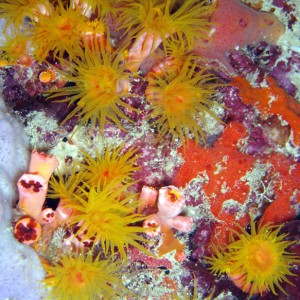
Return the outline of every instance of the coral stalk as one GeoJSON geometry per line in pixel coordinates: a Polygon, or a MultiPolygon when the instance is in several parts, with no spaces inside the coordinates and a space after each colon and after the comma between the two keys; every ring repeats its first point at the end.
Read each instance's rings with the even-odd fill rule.
{"type": "MultiPolygon", "coordinates": [[[[172,228],[187,233],[191,231],[193,222],[193,218],[189,216],[179,216],[183,209],[185,201],[185,199],[181,191],[174,186],[166,186],[168,187],[163,187],[159,190],[157,203],[153,202],[157,194],[151,187],[143,187],[142,192],[140,196],[142,208],[147,207],[146,203],[154,208],[157,204],[157,213],[148,215],[142,226],[147,229],[146,234],[153,238],[158,235],[162,234],[163,238],[163,242],[159,249],[159,257],[171,251],[176,250],[175,258],[182,262],[185,258],[184,247],[174,236],[172,228]]],[[[146,210],[139,208],[139,211],[146,211],[146,210]]]]}

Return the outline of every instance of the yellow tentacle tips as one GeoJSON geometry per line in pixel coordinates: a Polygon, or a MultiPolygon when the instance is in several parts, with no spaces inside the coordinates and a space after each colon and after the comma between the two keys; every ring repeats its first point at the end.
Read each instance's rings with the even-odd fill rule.
{"type": "Polygon", "coordinates": [[[218,274],[226,272],[236,285],[249,294],[261,294],[267,290],[277,295],[276,288],[285,293],[282,287],[282,282],[286,282],[292,284],[287,277],[289,275],[295,275],[289,270],[291,264],[300,261],[299,257],[285,250],[294,243],[293,241],[284,240],[287,234],[278,234],[282,226],[272,225],[268,224],[260,225],[256,229],[256,224],[252,220],[250,233],[241,228],[240,232],[234,232],[231,238],[231,242],[226,249],[219,249],[215,248],[215,255],[212,257],[207,257],[206,260],[210,265],[209,269],[214,273],[218,274]]]}

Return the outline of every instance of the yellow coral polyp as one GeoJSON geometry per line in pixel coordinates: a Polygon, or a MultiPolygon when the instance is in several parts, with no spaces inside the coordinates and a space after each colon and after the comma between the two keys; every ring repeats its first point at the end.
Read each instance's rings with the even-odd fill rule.
{"type": "Polygon", "coordinates": [[[121,99],[127,95],[127,91],[123,90],[121,82],[129,82],[129,74],[125,72],[125,68],[122,64],[122,60],[121,53],[111,52],[106,51],[94,45],[93,49],[86,47],[80,59],[75,58],[73,63],[66,61],[62,62],[72,71],[72,75],[66,72],[61,72],[66,80],[74,83],[74,85],[65,87],[58,89],[49,91],[50,97],[64,97],[63,102],[76,103],[76,106],[63,122],[63,123],[74,116],[80,116],[79,125],[84,126],[91,122],[91,129],[97,125],[101,131],[106,123],[115,123],[119,128],[124,129],[121,122],[121,119],[131,122],[121,109],[133,109],[121,99]]]}
{"type": "Polygon", "coordinates": [[[263,273],[267,273],[271,271],[272,271],[272,267],[274,264],[274,258],[272,254],[273,250],[271,247],[270,243],[264,241],[258,242],[253,241],[249,247],[248,246],[249,263],[252,267],[257,269],[257,272],[263,273]]]}
{"type": "Polygon", "coordinates": [[[5,18],[8,26],[13,24],[16,28],[25,27],[24,21],[25,21],[26,16],[32,20],[44,14],[48,13],[52,10],[52,6],[50,2],[46,0],[4,0],[0,2],[0,12],[1,18],[5,18]]]}
{"type": "Polygon", "coordinates": [[[117,15],[118,9],[118,5],[124,1],[122,0],[113,0],[115,1],[107,0],[100,0],[102,1],[96,0],[74,0],[75,6],[82,6],[83,11],[84,10],[88,8],[92,10],[93,11],[97,11],[97,14],[101,17],[106,17],[110,15],[115,17],[117,15]]]}
{"type": "Polygon", "coordinates": [[[261,225],[256,229],[256,225],[253,220],[251,223],[251,232],[249,233],[241,227],[241,232],[235,232],[236,238],[231,237],[231,242],[226,249],[219,249],[215,248],[215,255],[206,259],[211,266],[209,268],[213,273],[218,274],[226,272],[233,280],[240,287],[246,292],[250,294],[263,294],[267,289],[277,296],[276,287],[286,294],[281,285],[283,281],[292,284],[287,278],[288,275],[294,275],[289,269],[291,264],[300,261],[299,257],[285,250],[296,242],[290,241],[285,241],[286,234],[278,235],[282,226],[272,225],[269,224],[261,225]]]}
{"type": "Polygon", "coordinates": [[[34,48],[33,53],[37,60],[42,61],[46,58],[50,51],[53,51],[54,57],[62,57],[66,51],[72,60],[72,58],[81,53],[81,33],[80,28],[82,28],[83,24],[87,19],[82,15],[80,10],[75,10],[70,7],[65,7],[61,0],[59,0],[57,5],[49,15],[32,22],[32,35],[31,40],[34,48]]]}
{"type": "Polygon", "coordinates": [[[88,20],[83,23],[79,26],[78,27],[81,33],[82,45],[91,49],[93,49],[93,45],[97,44],[98,48],[105,49],[111,51],[111,46],[109,42],[110,38],[109,29],[108,27],[102,19],[97,19],[93,20],[88,20]]]}
{"type": "Polygon", "coordinates": [[[178,40],[187,46],[187,48],[191,50],[193,46],[195,37],[208,32],[210,24],[208,20],[213,10],[213,6],[209,5],[207,1],[203,1],[188,0],[179,2],[175,0],[159,1],[161,0],[141,0],[137,1],[128,1],[128,3],[123,9],[120,16],[122,27],[127,29],[126,32],[131,37],[137,38],[146,32],[149,34],[153,34],[163,40],[165,45],[167,40],[178,40]]]}
{"type": "Polygon", "coordinates": [[[5,40],[1,46],[0,59],[6,60],[9,64],[21,63],[27,66],[31,66],[32,59],[30,55],[29,54],[29,39],[28,35],[24,32],[15,30],[11,30],[9,34],[4,32],[2,36],[6,39],[5,40]]]}
{"type": "Polygon", "coordinates": [[[116,263],[105,260],[99,260],[99,257],[93,258],[92,254],[77,253],[74,255],[63,255],[55,262],[51,265],[46,263],[44,266],[47,274],[43,284],[50,289],[49,295],[49,299],[64,300],[83,300],[100,299],[102,295],[106,299],[110,299],[117,294],[122,292],[126,288],[122,285],[122,281],[117,277],[117,273],[120,267],[116,263]]]}
{"type": "Polygon", "coordinates": [[[159,133],[159,138],[170,133],[173,138],[179,138],[183,144],[191,132],[197,141],[200,135],[205,140],[204,132],[199,123],[200,119],[204,125],[206,113],[218,119],[211,108],[218,104],[211,99],[219,85],[213,82],[215,78],[204,70],[196,72],[197,65],[188,57],[180,69],[175,65],[166,68],[166,71],[158,74],[154,73],[150,74],[149,85],[146,90],[145,94],[147,99],[153,108],[149,117],[157,120],[151,124],[157,126],[159,133]]]}
{"type": "Polygon", "coordinates": [[[77,188],[82,185],[82,173],[78,172],[77,173],[74,167],[70,172],[64,175],[62,175],[59,171],[56,176],[51,176],[49,182],[48,197],[52,199],[60,199],[61,203],[61,204],[65,205],[73,202],[74,200],[74,195],[80,195],[80,189],[77,188]]]}
{"type": "Polygon", "coordinates": [[[124,151],[123,146],[119,146],[111,150],[107,147],[103,150],[102,154],[98,153],[95,158],[94,158],[86,152],[84,152],[84,159],[82,164],[80,164],[81,172],[83,174],[85,182],[87,182],[90,187],[97,187],[99,184],[101,187],[105,184],[109,184],[113,182],[118,186],[124,184],[128,184],[133,182],[132,176],[134,172],[138,170],[137,163],[138,156],[137,153],[137,149],[133,148],[124,151]]]}
{"type": "Polygon", "coordinates": [[[74,202],[65,206],[72,209],[77,212],[68,219],[70,225],[79,225],[80,228],[76,234],[83,239],[94,240],[94,245],[98,244],[101,245],[104,254],[110,254],[114,256],[115,251],[119,251],[121,258],[126,258],[125,248],[129,248],[129,245],[133,246],[146,253],[146,249],[138,242],[148,242],[138,234],[146,231],[143,227],[133,225],[137,222],[143,221],[146,217],[135,213],[138,204],[134,200],[132,195],[124,197],[127,186],[120,187],[116,190],[116,184],[113,182],[102,187],[93,188],[88,192],[82,189],[82,196],[74,196],[74,202]]]}

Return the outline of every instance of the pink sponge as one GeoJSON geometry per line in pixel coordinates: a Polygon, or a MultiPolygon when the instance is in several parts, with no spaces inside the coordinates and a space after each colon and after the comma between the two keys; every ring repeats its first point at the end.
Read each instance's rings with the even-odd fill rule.
{"type": "Polygon", "coordinates": [[[280,36],[284,33],[284,27],[276,17],[269,13],[257,11],[240,2],[239,0],[219,0],[216,8],[210,19],[214,24],[210,32],[210,39],[207,41],[199,40],[196,44],[196,52],[201,54],[209,59],[217,60],[225,66],[229,71],[233,71],[226,58],[226,53],[247,45],[254,45],[261,41],[265,41],[270,44],[275,43],[280,36]]]}

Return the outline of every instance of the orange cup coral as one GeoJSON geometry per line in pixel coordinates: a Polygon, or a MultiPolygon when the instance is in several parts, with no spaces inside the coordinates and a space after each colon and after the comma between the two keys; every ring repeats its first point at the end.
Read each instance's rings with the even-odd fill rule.
{"type": "Polygon", "coordinates": [[[59,71],[66,81],[72,82],[76,85],[67,86],[57,89],[48,90],[49,99],[59,98],[64,100],[57,100],[63,102],[68,102],[69,105],[76,104],[74,109],[65,119],[62,123],[64,123],[74,116],[80,116],[79,126],[84,126],[91,123],[91,129],[97,125],[101,131],[105,124],[115,123],[119,128],[124,129],[121,120],[133,121],[122,111],[125,109],[136,110],[121,99],[128,95],[129,85],[129,74],[122,63],[122,55],[116,51],[112,52],[101,49],[95,44],[92,50],[87,46],[83,52],[80,59],[74,58],[74,62],[70,62],[66,60],[62,60],[63,67],[72,69],[72,75],[65,71],[59,71]]]}
{"type": "Polygon", "coordinates": [[[125,289],[120,279],[116,275],[120,267],[117,263],[106,260],[100,260],[98,255],[95,259],[91,253],[86,254],[81,253],[77,253],[74,255],[63,255],[59,258],[58,262],[54,262],[52,265],[44,264],[47,274],[47,276],[43,283],[49,290],[49,298],[54,299],[67,299],[71,300],[78,299],[86,300],[91,299],[108,299],[125,289]]]}
{"type": "Polygon", "coordinates": [[[210,114],[214,119],[219,120],[212,108],[221,105],[212,99],[220,84],[216,83],[213,75],[208,73],[205,69],[197,72],[198,65],[190,55],[184,63],[178,62],[181,66],[176,65],[169,66],[166,62],[166,71],[162,74],[150,73],[148,76],[149,84],[145,92],[147,99],[153,108],[148,118],[154,119],[153,126],[157,126],[159,133],[159,139],[167,134],[171,134],[173,138],[179,138],[183,144],[191,132],[197,141],[201,138],[205,139],[205,127],[207,123],[206,116],[210,114]],[[201,121],[203,126],[199,125],[201,121]]]}
{"type": "Polygon", "coordinates": [[[257,294],[262,294],[267,291],[271,291],[273,294],[277,295],[275,288],[279,289],[285,293],[281,285],[283,281],[292,284],[287,278],[287,275],[295,275],[289,270],[290,264],[300,261],[299,257],[285,250],[286,248],[293,244],[293,241],[285,241],[286,234],[279,234],[280,230],[282,226],[266,224],[264,225],[259,224],[256,230],[256,224],[252,220],[250,233],[240,227],[241,232],[232,231],[236,237],[231,236],[231,241],[227,248],[222,250],[215,248],[215,256],[206,258],[206,261],[211,265],[209,268],[213,273],[218,274],[226,272],[237,286],[250,295],[257,294]]]}

